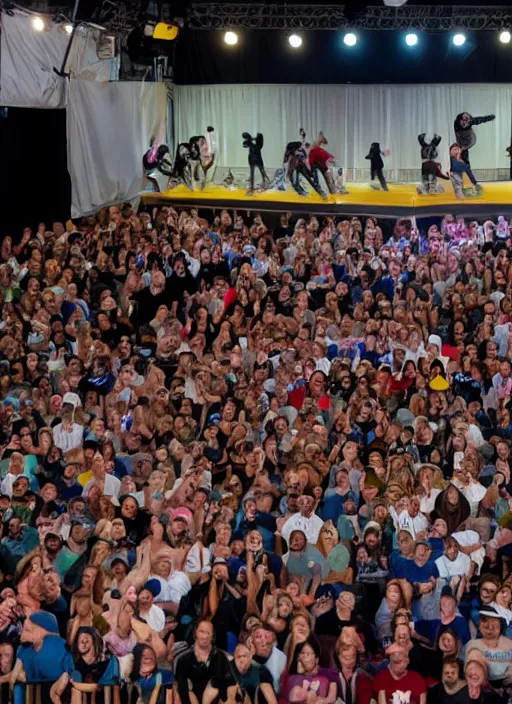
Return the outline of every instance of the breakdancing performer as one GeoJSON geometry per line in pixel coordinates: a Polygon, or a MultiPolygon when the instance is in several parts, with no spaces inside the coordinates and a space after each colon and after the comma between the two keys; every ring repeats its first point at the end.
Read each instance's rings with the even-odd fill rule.
{"type": "Polygon", "coordinates": [[[323,148],[323,146],[329,144],[322,131],[317,139],[310,148],[308,157],[311,170],[315,182],[319,187],[318,172],[323,175],[329,191],[332,194],[336,192],[336,187],[331,169],[329,167],[335,164],[335,157],[323,148]]]}
{"type": "Polygon", "coordinates": [[[474,117],[467,112],[463,112],[456,117],[454,124],[455,135],[457,144],[461,147],[461,157],[463,161],[470,165],[469,154],[469,150],[476,144],[477,138],[472,126],[485,123],[495,119],[495,115],[490,115],[479,117],[474,117]]]}
{"type": "Polygon", "coordinates": [[[190,190],[194,190],[193,185],[193,179],[192,164],[199,161],[200,154],[197,142],[188,142],[180,143],[177,147],[172,176],[179,183],[184,183],[190,190]]]}
{"type": "Polygon", "coordinates": [[[255,169],[258,168],[261,174],[263,181],[263,188],[267,189],[270,182],[265,170],[261,151],[263,147],[264,139],[262,133],[258,133],[254,139],[248,132],[242,133],[243,140],[243,147],[249,149],[248,157],[248,161],[250,169],[250,188],[247,194],[252,195],[254,191],[254,177],[255,169]]]}
{"type": "Polygon", "coordinates": [[[437,160],[438,156],[438,147],[442,139],[439,135],[435,135],[429,144],[425,140],[425,133],[418,135],[418,141],[421,147],[422,168],[421,173],[422,183],[416,188],[419,195],[433,194],[445,192],[443,188],[437,181],[438,177],[445,180],[449,180],[449,175],[442,172],[441,165],[437,160]]]}
{"type": "Polygon", "coordinates": [[[299,195],[304,196],[308,195],[307,191],[300,185],[300,176],[302,175],[317,193],[325,198],[325,194],[315,180],[309,166],[308,157],[310,146],[306,141],[306,133],[302,127],[300,133],[301,141],[290,142],[286,146],[284,157],[284,162],[286,173],[290,180],[294,189],[299,195]]]}
{"type": "Polygon", "coordinates": [[[152,139],[150,149],[143,155],[143,164],[145,175],[156,191],[159,192],[166,190],[169,179],[172,176],[173,170],[170,153],[168,146],[164,144],[159,144],[156,140],[152,139]]]}

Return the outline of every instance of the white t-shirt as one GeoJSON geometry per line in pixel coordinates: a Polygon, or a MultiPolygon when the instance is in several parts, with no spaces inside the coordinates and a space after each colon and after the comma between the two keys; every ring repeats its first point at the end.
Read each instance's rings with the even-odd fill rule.
{"type": "Polygon", "coordinates": [[[63,454],[82,445],[83,441],[83,435],[84,427],[76,423],[72,423],[72,430],[68,432],[69,431],[64,430],[62,423],[60,423],[53,428],[53,438],[55,446],[62,450],[63,454]]]}
{"type": "Polygon", "coordinates": [[[435,561],[437,567],[441,578],[466,575],[469,571],[471,564],[471,558],[467,555],[459,551],[455,560],[453,561],[449,560],[445,555],[443,555],[435,561]]]}
{"type": "MultiPolygon", "coordinates": [[[[108,496],[114,496],[117,500],[119,497],[121,484],[120,480],[116,477],[107,473],[105,477],[103,495],[108,496]]],[[[94,478],[88,482],[84,488],[82,496],[86,499],[92,486],[96,485],[96,479],[94,478]]]]}
{"type": "Polygon", "coordinates": [[[406,530],[411,533],[412,536],[415,540],[417,534],[425,530],[428,526],[428,521],[421,511],[416,517],[411,517],[406,509],[402,510],[398,515],[394,507],[390,507],[390,514],[394,522],[397,532],[400,530],[406,530]]]}
{"type": "Polygon", "coordinates": [[[167,580],[166,579],[157,575],[150,575],[149,579],[157,579],[161,586],[161,591],[155,599],[155,602],[171,602],[179,605],[181,598],[187,594],[191,590],[192,586],[188,577],[184,572],[178,571],[174,571],[167,580]]]}
{"type": "Polygon", "coordinates": [[[159,633],[164,629],[165,625],[165,613],[160,607],[155,604],[153,604],[149,610],[144,613],[140,613],[141,617],[146,621],[146,623],[158,633],[159,633]]]}
{"type": "Polygon", "coordinates": [[[432,488],[430,496],[431,497],[423,496],[420,503],[420,509],[421,513],[426,514],[431,514],[434,510],[436,497],[441,493],[441,489],[432,488]]]}
{"type": "Polygon", "coordinates": [[[307,542],[313,545],[317,543],[320,532],[324,524],[321,518],[315,514],[313,514],[308,518],[307,518],[298,513],[291,516],[285,523],[281,532],[282,536],[288,544],[290,535],[294,530],[301,530],[306,536],[307,542]]]}

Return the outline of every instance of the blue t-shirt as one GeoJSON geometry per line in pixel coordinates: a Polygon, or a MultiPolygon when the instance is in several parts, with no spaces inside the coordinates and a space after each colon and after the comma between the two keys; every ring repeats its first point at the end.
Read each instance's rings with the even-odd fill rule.
{"type": "Polygon", "coordinates": [[[73,659],[70,651],[67,646],[66,641],[58,635],[48,635],[44,638],[42,647],[38,652],[30,645],[21,644],[18,650],[17,656],[22,662],[26,676],[27,683],[34,683],[55,682],[64,672],[68,672],[74,669],[73,659]]]}

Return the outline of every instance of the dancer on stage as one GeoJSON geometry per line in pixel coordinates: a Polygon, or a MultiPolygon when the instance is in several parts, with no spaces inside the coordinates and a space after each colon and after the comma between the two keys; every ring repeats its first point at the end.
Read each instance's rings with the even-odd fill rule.
{"type": "Polygon", "coordinates": [[[435,160],[439,157],[437,148],[440,143],[442,138],[436,134],[430,143],[425,142],[425,133],[418,135],[418,140],[421,147],[422,169],[421,168],[422,183],[416,188],[419,195],[435,194],[444,192],[444,188],[436,181],[438,177],[445,180],[450,180],[449,175],[443,173],[440,163],[435,160]]]}
{"type": "Polygon", "coordinates": [[[472,117],[468,112],[463,112],[456,117],[454,124],[455,135],[457,144],[461,147],[461,157],[463,161],[470,165],[469,154],[469,150],[476,144],[477,138],[472,126],[495,120],[495,115],[490,115],[479,117],[472,117]]]}
{"type": "Polygon", "coordinates": [[[190,139],[191,146],[195,144],[199,155],[194,168],[194,180],[198,182],[200,190],[204,189],[208,181],[208,172],[212,169],[209,180],[212,181],[215,169],[215,162],[218,144],[216,132],[214,127],[208,126],[206,137],[203,135],[195,136],[190,139]]]}
{"type": "Polygon", "coordinates": [[[250,169],[250,187],[247,195],[252,195],[254,192],[254,180],[255,168],[258,168],[261,174],[263,181],[263,189],[267,189],[270,182],[265,170],[261,151],[263,147],[264,141],[263,135],[259,132],[254,139],[249,133],[245,132],[242,134],[243,140],[243,147],[249,149],[248,157],[248,161],[250,169]]]}
{"type": "Polygon", "coordinates": [[[334,165],[336,158],[322,147],[329,143],[321,131],[317,139],[310,148],[308,158],[315,183],[319,186],[319,181],[318,172],[320,172],[323,176],[329,191],[332,194],[336,192],[336,187],[332,171],[329,167],[334,165]]]}
{"type": "MultiPolygon", "coordinates": [[[[381,151],[380,144],[376,142],[371,144],[369,153],[365,158],[370,160],[371,164],[371,179],[372,181],[377,177],[383,190],[388,191],[389,189],[383,172],[384,164],[381,156],[388,156],[390,152],[387,150],[381,151]]],[[[378,186],[371,184],[372,188],[379,190],[378,186]]]]}
{"type": "Polygon", "coordinates": [[[192,162],[199,162],[199,148],[196,142],[185,142],[178,145],[175,158],[172,176],[178,183],[183,183],[192,191],[194,190],[193,183],[193,173],[192,162]]]}
{"type": "Polygon", "coordinates": [[[459,144],[453,144],[450,148],[450,176],[456,197],[461,200],[466,195],[480,195],[482,191],[482,187],[478,183],[473,173],[469,164],[462,159],[462,150],[459,144]],[[475,189],[475,192],[465,192],[463,185],[463,178],[465,172],[475,189]]]}
{"type": "Polygon", "coordinates": [[[306,133],[302,127],[300,133],[301,141],[290,142],[286,146],[284,157],[284,162],[286,173],[289,178],[294,189],[299,195],[304,196],[309,194],[300,184],[300,176],[302,175],[312,187],[320,196],[325,197],[325,194],[318,184],[315,180],[309,166],[308,159],[308,154],[310,146],[306,141],[306,133]]]}

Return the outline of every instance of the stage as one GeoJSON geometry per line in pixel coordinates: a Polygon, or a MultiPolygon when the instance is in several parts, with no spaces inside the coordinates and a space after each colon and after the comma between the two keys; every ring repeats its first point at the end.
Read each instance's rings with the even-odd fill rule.
{"type": "Polygon", "coordinates": [[[160,193],[146,192],[141,195],[144,204],[166,204],[176,206],[206,208],[228,208],[267,212],[302,212],[314,214],[340,214],[385,217],[392,218],[406,216],[424,217],[449,213],[471,217],[481,217],[512,214],[512,182],[508,181],[482,183],[483,194],[461,200],[456,199],[450,183],[443,183],[445,193],[423,196],[418,195],[415,184],[389,184],[389,192],[375,190],[365,183],[347,183],[348,194],[329,195],[324,199],[314,192],[301,198],[294,190],[279,191],[273,190],[257,192],[250,197],[244,189],[234,189],[214,184],[207,185],[204,190],[191,191],[184,185],[160,193]]]}

